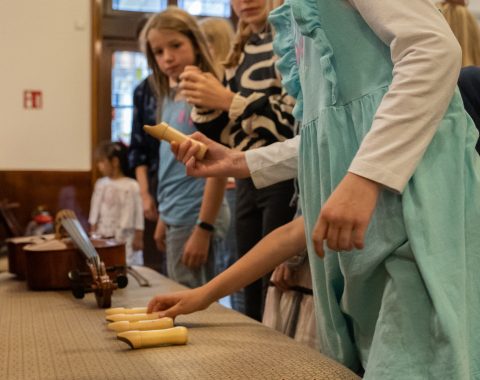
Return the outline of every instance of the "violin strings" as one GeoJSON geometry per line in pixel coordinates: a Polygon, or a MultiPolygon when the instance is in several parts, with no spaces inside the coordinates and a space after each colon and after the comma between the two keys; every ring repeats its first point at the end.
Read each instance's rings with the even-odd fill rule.
{"type": "Polygon", "coordinates": [[[79,220],[73,219],[68,219],[66,218],[62,220],[62,224],[72,239],[77,245],[80,250],[86,255],[88,259],[94,260],[96,263],[98,258],[98,254],[93,246],[93,245],[85,232],[78,221],[79,220]]]}

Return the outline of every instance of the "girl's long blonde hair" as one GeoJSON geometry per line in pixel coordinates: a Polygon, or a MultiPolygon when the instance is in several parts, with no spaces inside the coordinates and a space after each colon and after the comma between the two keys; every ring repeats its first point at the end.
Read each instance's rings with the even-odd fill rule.
{"type": "MultiPolygon", "coordinates": [[[[223,65],[227,68],[231,68],[236,67],[239,63],[244,47],[253,32],[250,26],[241,20],[240,19],[237,25],[237,30],[234,39],[232,47],[228,56],[223,65]]],[[[283,4],[284,0],[266,0],[266,8],[267,14],[274,9],[279,6],[283,4]]]]}
{"type": "Polygon", "coordinates": [[[480,31],[477,20],[475,18],[468,9],[466,5],[468,3],[457,0],[449,0],[437,4],[451,28],[459,43],[462,49],[462,66],[480,66],[480,31]]]}
{"type": "Polygon", "coordinates": [[[208,43],[214,52],[214,58],[216,62],[223,63],[228,55],[231,49],[234,32],[231,22],[224,18],[212,17],[208,17],[199,21],[199,25],[205,36],[208,43]]]}
{"type": "Polygon", "coordinates": [[[209,72],[219,78],[220,74],[217,69],[211,56],[204,36],[200,29],[198,24],[194,17],[177,7],[172,6],[161,12],[153,15],[146,24],[141,33],[140,40],[141,48],[147,58],[148,65],[152,69],[153,73],[151,81],[155,92],[157,96],[158,108],[158,118],[161,119],[161,108],[165,97],[172,97],[173,95],[170,88],[168,76],[161,71],[156,61],[152,50],[147,38],[149,31],[153,29],[158,30],[167,29],[181,33],[190,39],[195,52],[196,60],[195,64],[204,72],[209,72]]]}
{"type": "Polygon", "coordinates": [[[237,25],[237,29],[230,52],[227,57],[223,65],[227,68],[231,68],[236,67],[239,63],[243,50],[246,44],[253,32],[250,26],[241,20],[240,19],[237,25]]]}

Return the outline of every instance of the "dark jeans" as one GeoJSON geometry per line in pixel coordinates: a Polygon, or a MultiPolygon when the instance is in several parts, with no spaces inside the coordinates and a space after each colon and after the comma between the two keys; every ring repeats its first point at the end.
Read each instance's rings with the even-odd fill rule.
{"type": "MultiPolygon", "coordinates": [[[[144,236],[143,240],[144,244],[143,254],[144,258],[144,265],[149,267],[164,275],[167,275],[166,260],[166,253],[158,250],[154,240],[154,234],[157,222],[158,221],[150,221],[145,218],[145,223],[144,236]]],[[[149,191],[155,201],[157,198],[157,190],[158,176],[156,172],[149,171],[149,191]]]]}
{"type": "Polygon", "coordinates": [[[153,238],[157,222],[150,221],[145,218],[145,226],[143,239],[144,245],[143,253],[144,261],[144,265],[151,268],[164,275],[168,274],[167,273],[166,266],[166,254],[157,250],[155,242],[153,238]]]}
{"type": "MultiPolygon", "coordinates": [[[[295,213],[296,208],[289,205],[294,194],[294,180],[281,182],[262,189],[256,189],[251,179],[237,179],[236,186],[237,197],[236,202],[236,233],[238,253],[240,257],[249,251],[256,243],[273,230],[291,221],[295,213]]],[[[270,275],[266,275],[245,288],[245,310],[247,315],[259,321],[262,320],[263,309],[265,297],[270,275]]]]}

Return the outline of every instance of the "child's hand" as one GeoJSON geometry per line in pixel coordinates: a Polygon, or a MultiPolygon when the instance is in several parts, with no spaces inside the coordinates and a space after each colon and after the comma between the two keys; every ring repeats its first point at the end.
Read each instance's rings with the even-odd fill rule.
{"type": "Polygon", "coordinates": [[[186,266],[192,269],[195,269],[207,263],[208,257],[210,244],[211,232],[202,229],[197,226],[193,231],[186,243],[185,242],[184,250],[181,261],[186,266]]]}
{"type": "Polygon", "coordinates": [[[134,236],[134,238],[132,242],[132,249],[135,251],[143,250],[143,231],[141,230],[136,230],[134,236]]]}
{"type": "Polygon", "coordinates": [[[271,280],[276,287],[283,291],[286,291],[290,289],[290,287],[294,285],[295,278],[296,272],[289,267],[284,262],[275,268],[275,269],[271,277],[271,280]]]}
{"type": "Polygon", "coordinates": [[[183,314],[187,314],[207,308],[213,301],[208,299],[206,290],[202,287],[193,289],[170,294],[159,295],[152,298],[148,305],[147,313],[160,312],[159,318],[166,317],[174,318],[177,316],[183,314]]]}
{"type": "Polygon", "coordinates": [[[164,222],[159,218],[158,219],[154,234],[154,238],[157,249],[161,252],[165,252],[166,250],[165,237],[166,239],[166,226],[164,222]]]}
{"type": "Polygon", "coordinates": [[[188,137],[206,144],[208,149],[205,157],[200,161],[193,156],[199,151],[198,145],[192,143],[191,141],[187,140],[179,144],[175,142],[171,142],[171,149],[177,160],[182,161],[186,166],[187,175],[197,177],[228,177],[245,178],[250,176],[249,170],[245,158],[244,152],[235,151],[224,146],[208,138],[200,132],[196,132],[188,137]]]}
{"type": "Polygon", "coordinates": [[[144,216],[147,220],[154,221],[158,219],[158,213],[155,202],[151,194],[147,192],[148,193],[145,193],[141,194],[144,216]]]}
{"type": "Polygon", "coordinates": [[[201,69],[197,66],[193,65],[189,65],[185,66],[183,73],[192,73],[190,72],[197,73],[202,73],[201,69]]]}
{"type": "Polygon", "coordinates": [[[213,74],[202,72],[197,68],[192,68],[192,66],[187,66],[180,76],[179,88],[181,95],[185,98],[187,102],[198,107],[217,110],[229,111],[233,98],[235,94],[224,86],[213,74]]]}
{"type": "Polygon", "coordinates": [[[363,177],[348,172],[347,174],[336,188],[322,208],[313,231],[313,241],[316,252],[320,257],[324,257],[324,251],[323,242],[327,239],[327,245],[330,249],[338,251],[349,251],[354,248],[361,249],[364,247],[364,238],[367,228],[376,205],[377,198],[380,192],[380,185],[363,177]]]}

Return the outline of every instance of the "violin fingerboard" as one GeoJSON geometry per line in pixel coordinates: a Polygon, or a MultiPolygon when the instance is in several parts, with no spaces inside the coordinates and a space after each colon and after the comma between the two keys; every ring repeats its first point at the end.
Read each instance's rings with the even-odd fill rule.
{"type": "Polygon", "coordinates": [[[87,259],[94,259],[99,256],[85,231],[73,213],[73,219],[71,215],[67,217],[64,215],[61,220],[62,225],[68,234],[79,249],[83,252],[87,259]]]}

